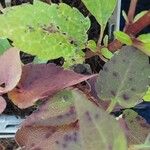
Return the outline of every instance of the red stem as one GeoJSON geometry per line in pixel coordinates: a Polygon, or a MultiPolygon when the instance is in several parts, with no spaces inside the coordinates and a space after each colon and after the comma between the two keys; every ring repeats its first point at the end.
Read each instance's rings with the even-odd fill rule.
{"type": "Polygon", "coordinates": [[[134,20],[135,13],[137,2],[139,0],[131,0],[129,9],[128,14],[129,25],[130,24],[134,23],[133,22],[133,18],[134,20]]]}
{"type": "MultiPolygon", "coordinates": [[[[134,23],[129,25],[125,28],[125,31],[128,35],[133,36],[134,36],[146,27],[150,25],[150,12],[149,10],[146,14],[134,23]]],[[[118,49],[121,48],[122,44],[122,43],[117,40],[115,40],[108,45],[108,49],[113,52],[114,52],[118,49]]]]}

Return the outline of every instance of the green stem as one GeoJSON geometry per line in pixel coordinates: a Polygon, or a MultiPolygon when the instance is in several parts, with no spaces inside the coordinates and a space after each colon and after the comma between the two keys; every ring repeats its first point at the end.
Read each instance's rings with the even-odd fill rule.
{"type": "Polygon", "coordinates": [[[104,28],[101,27],[100,30],[100,34],[97,44],[97,49],[99,49],[101,45],[104,33],[104,28]]]}
{"type": "Polygon", "coordinates": [[[106,111],[110,113],[112,112],[116,104],[116,100],[115,99],[111,99],[111,102],[109,106],[106,111]]]}

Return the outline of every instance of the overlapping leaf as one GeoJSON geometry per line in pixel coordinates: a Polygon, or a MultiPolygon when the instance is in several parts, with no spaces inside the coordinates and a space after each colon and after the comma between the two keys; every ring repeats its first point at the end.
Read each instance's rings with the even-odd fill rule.
{"type": "Polygon", "coordinates": [[[6,103],[5,99],[1,96],[0,97],[0,114],[4,111],[6,107],[6,103]]]}
{"type": "Polygon", "coordinates": [[[50,126],[48,125],[55,126],[59,126],[65,124],[69,124],[76,121],[76,113],[74,104],[74,100],[72,94],[73,93],[68,90],[67,89],[60,92],[53,97],[51,98],[41,106],[40,106],[38,110],[34,112],[29,116],[26,119],[23,123],[23,126],[50,126]]]}
{"type": "MultiPolygon", "coordinates": [[[[77,115],[76,119],[80,119],[78,123],[73,123],[69,125],[63,124],[65,125],[61,126],[57,124],[57,127],[51,126],[53,122],[49,122],[45,127],[45,120],[42,126],[42,119],[40,124],[32,124],[31,126],[28,124],[24,125],[16,134],[16,139],[20,146],[24,147],[25,150],[38,148],[46,150],[94,150],[104,149],[107,150],[126,150],[126,140],[124,135],[116,120],[111,116],[102,110],[93,103],[87,99],[85,95],[80,92],[76,90],[72,90],[64,93],[63,97],[69,93],[71,100],[74,104],[77,115]]],[[[52,110],[52,115],[57,115],[57,113],[53,113],[53,108],[52,110]]],[[[64,108],[59,107],[60,110],[64,111],[64,108]]],[[[45,114],[40,111],[41,115],[45,114]]],[[[58,122],[59,123],[58,119],[56,119],[58,122]]],[[[50,111],[49,114],[51,116],[50,111]]],[[[58,102],[61,105],[62,104],[58,102]]]]}
{"type": "Polygon", "coordinates": [[[60,127],[54,128],[56,127],[35,127],[31,126],[33,127],[25,127],[20,129],[16,134],[16,139],[18,144],[25,150],[33,150],[37,149],[50,150],[84,150],[80,148],[79,135],[78,130],[75,128],[70,126],[60,127]]]}
{"type": "Polygon", "coordinates": [[[11,47],[7,39],[1,39],[0,37],[0,54],[1,54],[5,51],[11,47]]]}
{"type": "MultiPolygon", "coordinates": [[[[15,48],[11,48],[9,49],[0,56],[0,65],[1,63],[0,68],[0,95],[4,94],[5,93],[6,93],[11,90],[16,86],[20,79],[22,70],[21,65],[20,57],[19,54],[19,50],[15,48]]],[[[0,113],[2,113],[6,107],[6,102],[3,97],[0,96],[0,113]]]]}
{"type": "Polygon", "coordinates": [[[145,119],[140,116],[134,111],[130,109],[123,111],[123,117],[125,120],[127,128],[126,127],[127,132],[128,140],[129,145],[142,144],[144,144],[145,140],[150,132],[150,126],[146,121],[145,119]]]}
{"type": "Polygon", "coordinates": [[[150,148],[150,133],[143,144],[133,145],[131,145],[128,150],[149,150],[150,148]]]}
{"type": "Polygon", "coordinates": [[[11,48],[9,49],[4,53],[0,57],[0,65],[1,63],[0,68],[0,94],[6,93],[11,90],[16,86],[20,79],[22,70],[21,63],[20,59],[19,50],[15,48],[11,48]]]}
{"type": "Polygon", "coordinates": [[[17,87],[12,91],[8,94],[10,98],[18,107],[22,108],[26,108],[32,106],[34,103],[35,102],[41,98],[43,98],[52,95],[60,90],[65,88],[76,84],[95,76],[95,75],[86,76],[84,75],[78,74],[72,71],[67,70],[63,70],[63,68],[59,67],[54,64],[28,64],[23,67],[23,70],[21,79],[17,87]]]}
{"type": "Polygon", "coordinates": [[[30,54],[35,55],[40,59],[43,60],[55,59],[60,57],[64,57],[67,62],[67,65],[70,65],[74,63],[73,60],[79,62],[83,61],[83,57],[84,53],[80,49],[85,47],[84,45],[87,40],[87,32],[90,26],[89,18],[85,18],[78,10],[67,5],[63,3],[59,4],[60,5],[54,4],[48,5],[42,2],[36,1],[33,5],[27,4],[22,5],[8,8],[2,12],[5,13],[0,15],[0,37],[6,37],[12,40],[14,45],[19,48],[23,51],[30,54]]]}
{"type": "Polygon", "coordinates": [[[143,53],[136,49],[132,47],[123,47],[119,52],[112,57],[112,59],[105,64],[102,71],[100,71],[96,86],[97,92],[100,98],[104,100],[110,100],[112,99],[120,104],[125,107],[130,107],[135,106],[136,103],[144,96],[146,91],[147,91],[150,80],[149,78],[150,72],[149,58],[143,53]]]}

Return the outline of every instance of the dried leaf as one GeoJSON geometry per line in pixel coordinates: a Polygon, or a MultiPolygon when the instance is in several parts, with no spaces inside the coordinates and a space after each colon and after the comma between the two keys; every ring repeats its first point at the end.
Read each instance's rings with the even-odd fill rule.
{"type": "Polygon", "coordinates": [[[11,45],[10,45],[8,40],[3,38],[0,38],[0,54],[1,54],[11,47],[11,45]]]}
{"type": "Polygon", "coordinates": [[[0,89],[0,94],[6,93],[7,92],[11,90],[16,86],[20,79],[22,70],[21,65],[20,57],[19,52],[19,50],[15,48],[11,48],[9,49],[4,53],[0,57],[0,86],[1,84],[0,89]]]}
{"type": "Polygon", "coordinates": [[[18,106],[20,108],[26,108],[31,106],[38,100],[47,96],[52,95],[60,90],[65,88],[79,83],[93,77],[94,75],[87,76],[75,73],[75,72],[67,70],[62,70],[64,69],[53,64],[28,64],[23,67],[23,71],[21,79],[17,87],[12,91],[8,94],[10,99],[12,100],[14,104],[18,106]]]}

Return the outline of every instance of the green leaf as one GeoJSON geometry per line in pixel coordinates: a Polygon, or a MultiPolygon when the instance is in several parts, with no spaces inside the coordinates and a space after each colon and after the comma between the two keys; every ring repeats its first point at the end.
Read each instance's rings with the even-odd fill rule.
{"type": "Polygon", "coordinates": [[[144,10],[146,11],[143,11],[137,14],[134,18],[133,22],[136,22],[137,21],[147,13],[149,11],[144,10]]]}
{"type": "Polygon", "coordinates": [[[137,42],[137,47],[140,47],[138,48],[146,54],[146,55],[150,56],[150,33],[146,34],[144,34],[140,35],[137,39],[141,41],[141,42],[143,42],[138,44],[137,42]]]}
{"type": "Polygon", "coordinates": [[[108,35],[105,35],[103,39],[103,43],[105,47],[108,47],[108,35]]]}
{"type": "Polygon", "coordinates": [[[122,11],[122,15],[126,23],[129,23],[128,17],[125,11],[123,9],[122,11]]]}
{"type": "Polygon", "coordinates": [[[130,36],[125,33],[121,31],[115,31],[114,34],[115,38],[122,43],[128,45],[132,45],[132,41],[130,37],[130,36]]]}
{"type": "Polygon", "coordinates": [[[150,87],[144,96],[143,99],[145,101],[150,101],[150,87]]]}
{"type": "Polygon", "coordinates": [[[75,102],[75,106],[77,114],[79,121],[80,132],[81,142],[81,150],[125,150],[127,149],[126,144],[126,139],[123,132],[116,119],[111,116],[104,111],[103,109],[98,107],[93,103],[89,100],[88,100],[86,96],[82,93],[78,91],[74,91],[73,94],[73,95],[75,102]]]}
{"type": "Polygon", "coordinates": [[[112,0],[108,2],[107,0],[94,0],[94,2],[91,0],[82,0],[82,1],[90,12],[96,19],[101,26],[102,29],[104,30],[108,20],[112,14],[113,10],[114,11],[116,4],[117,0],[112,0]]]}
{"type": "Polygon", "coordinates": [[[0,38],[0,54],[1,54],[6,50],[10,48],[11,46],[8,41],[7,39],[0,38]]]}
{"type": "Polygon", "coordinates": [[[138,113],[131,109],[127,109],[123,111],[123,117],[125,121],[126,125],[126,129],[128,134],[127,133],[128,139],[128,144],[131,145],[136,144],[140,144],[138,145],[144,144],[145,140],[150,132],[150,126],[145,119],[138,115],[138,113]]]}
{"type": "Polygon", "coordinates": [[[107,49],[109,48],[102,48],[101,51],[102,54],[105,58],[110,59],[112,59],[110,58],[114,55],[113,54],[112,52],[107,49]]]}
{"type": "Polygon", "coordinates": [[[104,69],[100,71],[98,79],[97,78],[96,88],[98,95],[102,100],[108,100],[112,99],[119,103],[121,106],[126,107],[132,107],[136,105],[139,100],[141,100],[147,90],[150,83],[149,74],[150,76],[150,69],[149,58],[143,53],[137,49],[133,47],[126,46],[121,49],[118,53],[115,53],[111,60],[106,63],[103,68],[104,69]]]}
{"type": "Polygon", "coordinates": [[[146,33],[148,34],[143,34],[138,37],[138,39],[144,43],[150,43],[150,33],[146,33]]]}
{"type": "Polygon", "coordinates": [[[96,42],[93,40],[89,40],[86,47],[90,49],[91,51],[96,52],[96,42]]]}
{"type": "Polygon", "coordinates": [[[80,49],[85,48],[85,44],[88,37],[86,32],[87,32],[90,26],[90,21],[88,17],[85,18],[76,8],[72,8],[66,4],[62,3],[58,5],[54,4],[49,5],[42,2],[36,1],[33,5],[29,4],[25,4],[20,6],[16,6],[3,10],[3,14],[0,15],[0,36],[8,38],[13,41],[13,45],[19,48],[23,51],[30,54],[35,55],[41,60],[55,59],[60,57],[64,57],[67,65],[71,65],[75,62],[73,60],[81,62],[83,62],[84,58],[84,54],[80,49]],[[77,56],[77,60],[76,59],[77,56]]]}

